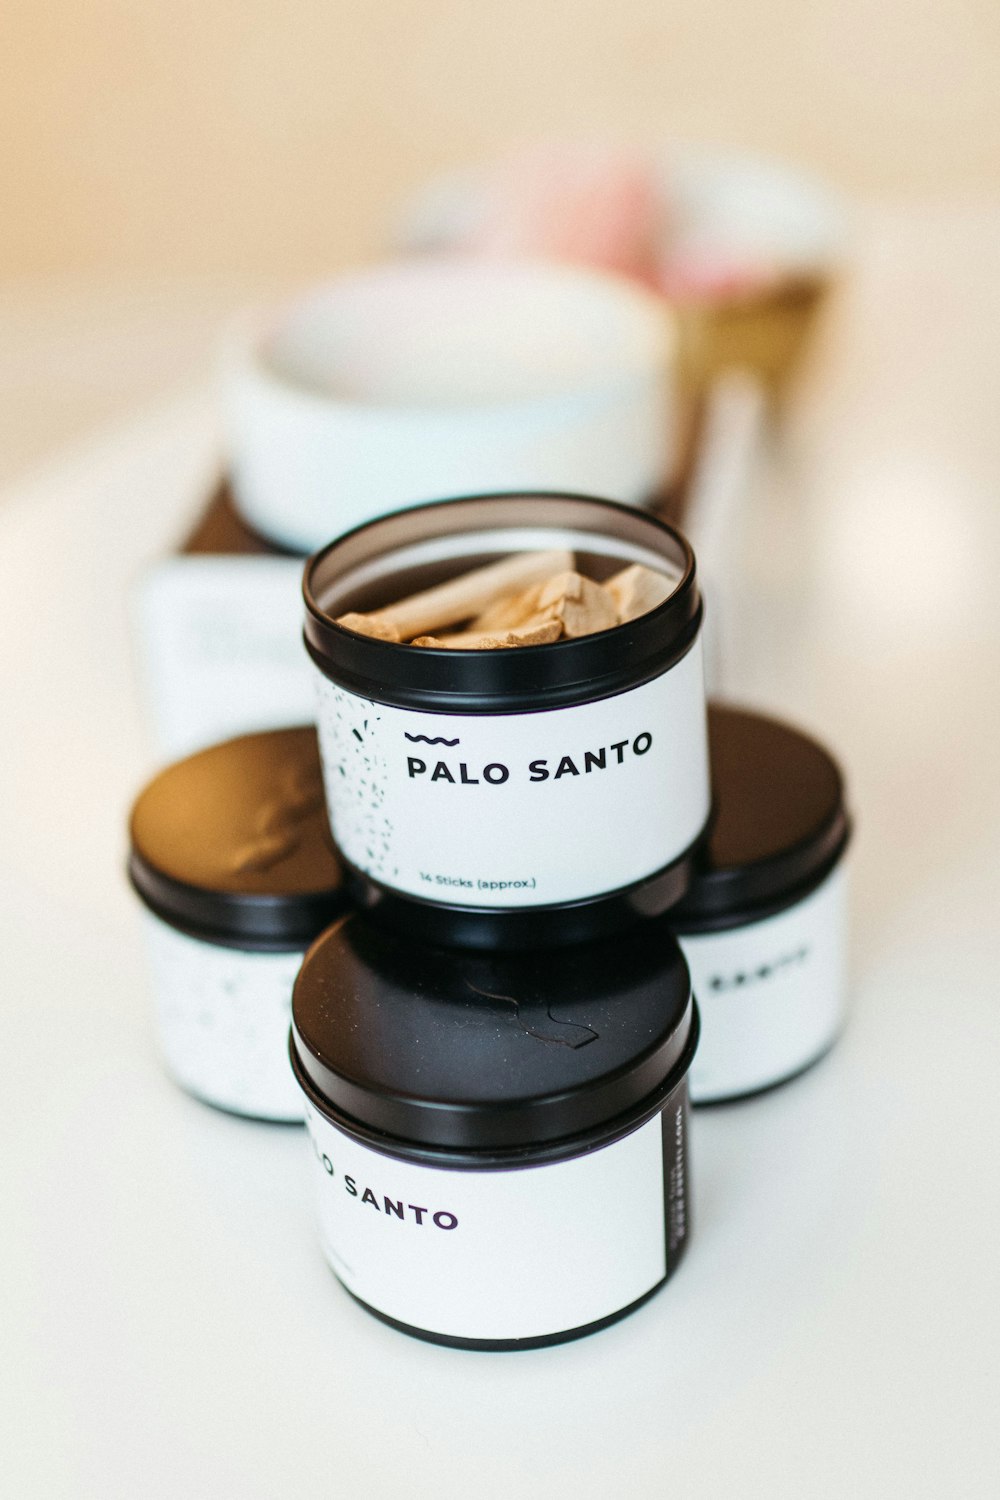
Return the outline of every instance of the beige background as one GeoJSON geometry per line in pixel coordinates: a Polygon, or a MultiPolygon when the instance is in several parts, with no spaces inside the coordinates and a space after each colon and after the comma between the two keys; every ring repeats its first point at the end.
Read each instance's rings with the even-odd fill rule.
{"type": "Polygon", "coordinates": [[[435,169],[489,153],[518,135],[604,130],[643,140],[678,134],[777,152],[819,169],[860,195],[974,193],[1000,180],[1000,5],[994,0],[657,0],[502,0],[5,0],[0,10],[0,278],[66,273],[299,275],[358,259],[378,244],[393,197],[435,169]]]}

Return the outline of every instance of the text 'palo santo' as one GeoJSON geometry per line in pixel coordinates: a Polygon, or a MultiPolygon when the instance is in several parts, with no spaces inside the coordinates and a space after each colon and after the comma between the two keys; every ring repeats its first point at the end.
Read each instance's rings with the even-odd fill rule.
{"type": "MultiPolygon", "coordinates": [[[[596,749],[564,755],[557,760],[553,757],[540,757],[527,762],[522,779],[531,782],[539,782],[589,774],[623,764],[629,755],[644,756],[652,746],[652,735],[645,730],[630,740],[626,739],[596,749]]],[[[457,785],[502,785],[511,780],[511,768],[502,763],[492,762],[470,769],[469,762],[461,761],[456,764],[439,760],[432,766],[419,757],[406,758],[409,778],[425,777],[432,782],[442,782],[457,785]]]]}

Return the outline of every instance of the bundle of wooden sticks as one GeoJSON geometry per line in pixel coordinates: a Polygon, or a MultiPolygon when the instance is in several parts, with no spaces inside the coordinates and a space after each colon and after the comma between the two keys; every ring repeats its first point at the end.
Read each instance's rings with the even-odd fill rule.
{"type": "Polygon", "coordinates": [[[575,638],[623,624],[658,606],[674,591],[678,578],[635,563],[599,583],[575,570],[575,554],[562,550],[520,553],[472,571],[370,613],[347,613],[336,622],[351,631],[395,643],[459,650],[522,647],[575,638]]]}

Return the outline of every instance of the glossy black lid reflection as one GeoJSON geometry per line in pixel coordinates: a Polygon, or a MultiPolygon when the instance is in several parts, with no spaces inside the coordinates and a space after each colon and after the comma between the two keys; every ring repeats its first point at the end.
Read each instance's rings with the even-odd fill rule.
{"type": "Polygon", "coordinates": [[[787,724],[758,714],[711,702],[708,712],[709,742],[713,798],[713,821],[688,894],[670,913],[671,920],[682,932],[688,920],[734,916],[760,905],[778,901],[821,875],[842,852],[849,834],[842,773],[829,753],[815,741],[787,724]]]}
{"type": "Polygon", "coordinates": [[[317,941],[305,959],[293,995],[293,1040],[299,1063],[314,1089],[333,1109],[368,1128],[401,1140],[473,1150],[539,1144],[561,1139],[612,1120],[642,1101],[662,1085],[683,1052],[691,1026],[690,981],[679,947],[659,920],[621,941],[515,954],[484,954],[423,945],[387,933],[353,914],[317,941]]]}
{"type": "Polygon", "coordinates": [[[129,874],[140,896],[165,920],[219,941],[245,938],[265,944],[308,944],[340,910],[341,873],[328,828],[315,729],[298,727],[240,736],[204,750],[166,768],[140,794],[131,813],[129,874]]]}

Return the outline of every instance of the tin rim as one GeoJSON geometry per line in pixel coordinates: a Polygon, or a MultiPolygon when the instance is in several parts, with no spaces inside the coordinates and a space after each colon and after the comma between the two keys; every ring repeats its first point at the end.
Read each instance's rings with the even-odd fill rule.
{"type": "Polygon", "coordinates": [[[303,581],[306,648],[321,673],[340,686],[370,700],[432,712],[491,713],[546,709],[611,696],[662,674],[688,653],[700,626],[702,614],[693,550],[679,531],[650,513],[597,497],[546,492],[516,492],[465,497],[401,510],[355,528],[314,554],[306,564],[303,581]],[[392,565],[437,541],[456,559],[455,539],[466,538],[470,567],[492,553],[555,545],[559,537],[583,550],[628,562],[667,563],[679,578],[663,604],[630,622],[580,638],[510,651],[421,649],[361,636],[336,624],[336,615],[379,605],[363,591],[392,575],[392,565]],[[520,539],[505,549],[497,543],[505,532],[520,539]]]}
{"type": "Polygon", "coordinates": [[[466,1148],[417,1142],[378,1131],[338,1109],[317,1086],[303,1065],[302,1054],[310,1055],[304,1045],[300,1053],[294,1024],[289,1033],[289,1053],[292,1070],[308,1103],[329,1122],[365,1146],[386,1157],[460,1170],[511,1170],[574,1158],[626,1137],[662,1111],[678,1088],[685,1087],[700,1037],[700,1013],[692,993],[678,1032],[684,1028],[681,1046],[662,1082],[628,1109],[585,1130],[551,1140],[516,1146],[466,1148]]]}
{"type": "Polygon", "coordinates": [[[340,890],[310,893],[265,895],[211,890],[175,879],[165,874],[133,848],[127,861],[127,874],[131,885],[148,910],[161,921],[191,937],[210,944],[252,952],[303,951],[343,911],[344,897],[340,890]]]}
{"type": "Polygon", "coordinates": [[[776,717],[724,703],[708,703],[709,752],[713,767],[714,808],[688,890],[670,915],[673,929],[681,934],[722,930],[759,921],[799,903],[824,881],[843,858],[852,837],[852,821],[846,805],[845,777],[835,757],[815,737],[776,717]],[[821,780],[811,793],[807,817],[799,817],[792,837],[774,838],[769,828],[757,831],[737,858],[714,851],[713,836],[717,823],[725,835],[752,808],[758,821],[762,810],[770,823],[791,782],[801,781],[803,763],[821,780]],[[754,754],[760,756],[760,734],[769,735],[768,752],[780,758],[762,773],[758,770],[734,782],[732,771],[720,770],[712,751],[723,736],[731,758],[736,751],[741,762],[752,764],[754,754]]]}

